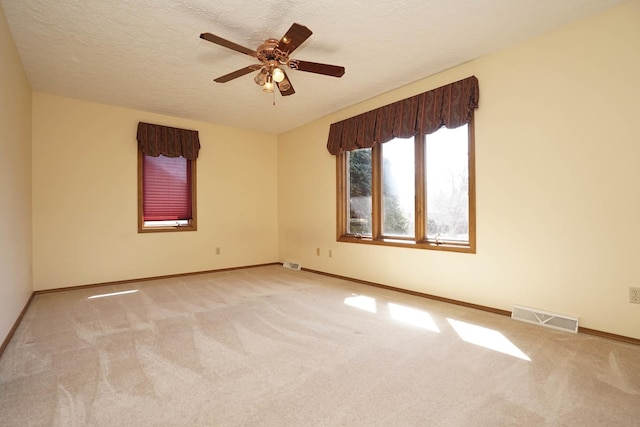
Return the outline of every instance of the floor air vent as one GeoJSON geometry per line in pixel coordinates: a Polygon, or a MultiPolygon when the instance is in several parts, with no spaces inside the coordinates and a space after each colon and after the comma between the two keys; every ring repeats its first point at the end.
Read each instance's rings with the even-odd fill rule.
{"type": "Polygon", "coordinates": [[[283,267],[295,270],[301,270],[301,265],[297,263],[289,262],[288,261],[283,263],[283,267]]]}
{"type": "Polygon", "coordinates": [[[537,324],[548,327],[576,333],[578,332],[578,318],[550,312],[522,306],[514,305],[511,317],[514,319],[530,323],[537,324]]]}

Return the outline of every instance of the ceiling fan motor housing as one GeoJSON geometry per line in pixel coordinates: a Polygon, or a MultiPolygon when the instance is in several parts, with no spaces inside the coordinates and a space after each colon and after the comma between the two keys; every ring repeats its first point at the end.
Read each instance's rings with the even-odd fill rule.
{"type": "Polygon", "coordinates": [[[286,55],[277,48],[279,41],[275,39],[267,39],[263,44],[259,46],[256,52],[256,57],[262,62],[266,63],[270,61],[277,61],[282,63],[286,63],[286,55]]]}

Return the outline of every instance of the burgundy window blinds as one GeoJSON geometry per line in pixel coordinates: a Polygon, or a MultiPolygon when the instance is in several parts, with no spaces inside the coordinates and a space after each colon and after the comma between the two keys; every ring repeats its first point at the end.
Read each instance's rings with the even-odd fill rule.
{"type": "Polygon", "coordinates": [[[144,155],[143,163],[143,221],[188,220],[192,218],[191,205],[191,193],[190,172],[191,162],[182,157],[171,158],[163,156],[153,157],[144,155]]]}

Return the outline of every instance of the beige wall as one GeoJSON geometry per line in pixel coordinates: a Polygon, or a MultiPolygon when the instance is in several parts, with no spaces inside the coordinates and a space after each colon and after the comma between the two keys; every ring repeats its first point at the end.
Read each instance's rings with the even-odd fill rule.
{"type": "Polygon", "coordinates": [[[275,262],[277,258],[277,142],[274,136],[82,101],[36,92],[33,96],[33,242],[34,288],[38,290],[275,262]],[[138,234],[137,229],[137,153],[136,130],[138,121],[198,130],[202,147],[197,162],[198,232],[138,234]],[[215,247],[221,247],[221,255],[215,255],[215,247]]]}
{"type": "Polygon", "coordinates": [[[628,286],[640,287],[640,141],[637,124],[640,119],[640,1],[635,1],[514,47],[471,62],[332,115],[279,137],[279,259],[302,262],[303,267],[508,310],[516,303],[581,317],[581,326],[640,339],[640,305],[628,303],[628,286]],[[477,217],[477,255],[340,243],[335,240],[335,161],[325,148],[330,123],[474,74],[480,82],[480,105],[476,115],[477,217]],[[321,256],[316,256],[316,247],[322,248],[321,256]]]}
{"type": "Polygon", "coordinates": [[[32,248],[31,209],[31,90],[7,24],[3,9],[0,6],[0,198],[1,202],[0,215],[0,344],[2,343],[28,300],[32,290],[31,253],[32,248]]]}

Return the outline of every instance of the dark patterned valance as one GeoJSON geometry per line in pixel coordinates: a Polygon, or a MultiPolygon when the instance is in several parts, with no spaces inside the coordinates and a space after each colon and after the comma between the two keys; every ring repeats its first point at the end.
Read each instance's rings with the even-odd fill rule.
{"type": "Polygon", "coordinates": [[[156,157],[160,155],[168,157],[183,157],[189,160],[193,160],[197,159],[200,147],[198,131],[170,127],[140,122],[138,123],[137,138],[139,147],[144,154],[149,156],[156,157]]]}
{"type": "Polygon", "coordinates": [[[408,138],[418,134],[431,134],[443,126],[450,128],[455,128],[470,122],[474,109],[478,107],[479,94],[478,81],[475,75],[467,78],[379,108],[333,124],[330,127],[327,148],[332,155],[361,148],[369,148],[378,143],[384,143],[396,138],[408,138]]]}

